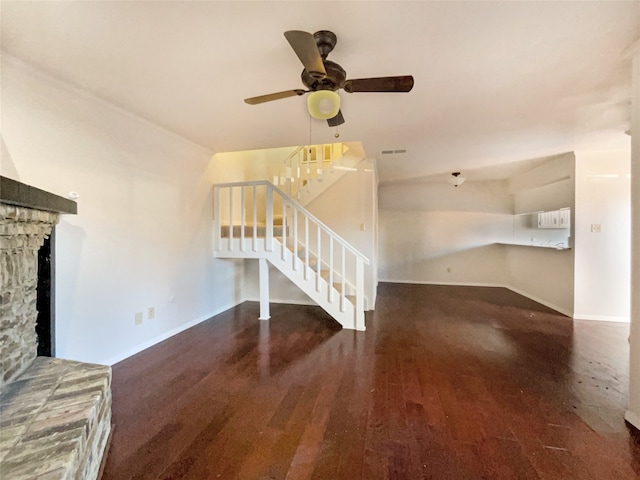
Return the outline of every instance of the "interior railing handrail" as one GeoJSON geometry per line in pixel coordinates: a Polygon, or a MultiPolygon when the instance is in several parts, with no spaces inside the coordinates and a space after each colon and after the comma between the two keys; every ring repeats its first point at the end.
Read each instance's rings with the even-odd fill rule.
{"type": "Polygon", "coordinates": [[[298,146],[297,148],[286,157],[285,157],[284,161],[286,164],[286,161],[291,159],[296,155],[302,150],[308,148],[307,146],[298,146]]]}
{"type": "Polygon", "coordinates": [[[258,181],[236,182],[218,184],[214,184],[214,188],[225,188],[245,186],[260,186],[262,185],[275,191],[282,197],[290,203],[296,205],[296,209],[300,211],[314,222],[353,254],[363,260],[366,265],[370,264],[369,259],[360,252],[353,246],[301,205],[299,203],[270,182],[266,180],[256,180],[258,181]]]}

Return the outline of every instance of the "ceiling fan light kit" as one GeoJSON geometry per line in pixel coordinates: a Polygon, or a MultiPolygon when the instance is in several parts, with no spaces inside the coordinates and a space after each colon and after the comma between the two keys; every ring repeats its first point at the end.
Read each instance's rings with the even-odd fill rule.
{"type": "Polygon", "coordinates": [[[340,109],[340,97],[336,92],[329,90],[319,90],[321,91],[312,92],[307,99],[308,110],[310,115],[314,118],[322,120],[327,120],[335,117],[338,113],[340,109]]]}
{"type": "Polygon", "coordinates": [[[329,127],[336,127],[344,123],[344,118],[340,109],[340,98],[336,90],[343,89],[349,93],[366,92],[409,92],[413,88],[414,80],[412,75],[356,79],[347,79],[346,72],[340,65],[327,59],[328,54],[333,50],[337,42],[336,34],[326,30],[319,31],[314,34],[302,31],[286,31],[284,35],[304,67],[301,76],[302,83],[309,90],[295,89],[245,99],[245,103],[255,105],[271,101],[310,93],[308,100],[308,112],[314,118],[327,120],[329,127]]]}

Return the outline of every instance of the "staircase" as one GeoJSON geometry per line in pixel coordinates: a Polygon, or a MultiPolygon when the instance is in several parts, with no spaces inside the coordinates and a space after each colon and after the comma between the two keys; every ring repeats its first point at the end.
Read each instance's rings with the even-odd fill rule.
{"type": "MultiPolygon", "coordinates": [[[[214,256],[221,258],[254,258],[268,261],[294,283],[345,328],[365,331],[364,312],[364,265],[369,263],[368,259],[308,211],[296,200],[268,181],[254,181],[220,184],[214,186],[214,256]]],[[[301,180],[300,185],[307,187],[301,180]]]]}
{"type": "Polygon", "coordinates": [[[355,166],[363,159],[364,155],[354,144],[334,143],[298,147],[284,159],[280,174],[273,179],[274,185],[279,187],[302,206],[306,206],[321,193],[327,189],[347,172],[356,170],[355,166]]]}

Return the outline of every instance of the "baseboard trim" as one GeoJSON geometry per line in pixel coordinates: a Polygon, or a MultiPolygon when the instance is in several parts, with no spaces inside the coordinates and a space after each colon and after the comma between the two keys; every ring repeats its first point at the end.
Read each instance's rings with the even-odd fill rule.
{"type": "Polygon", "coordinates": [[[609,322],[626,323],[630,323],[630,317],[616,316],[590,315],[580,314],[574,314],[573,317],[575,320],[596,321],[609,322]]]}
{"type": "Polygon", "coordinates": [[[570,318],[573,318],[573,313],[571,310],[561,307],[550,302],[546,301],[519,289],[508,285],[504,285],[504,287],[514,292],[554,310],[570,318]]]}
{"type": "Polygon", "coordinates": [[[238,303],[215,310],[214,312],[199,317],[185,324],[179,326],[131,348],[102,362],[96,362],[102,364],[111,366],[161,342],[177,334],[209,319],[239,305],[238,303]]]}
{"type": "Polygon", "coordinates": [[[636,413],[629,410],[627,410],[624,417],[627,422],[637,429],[640,430],[640,415],[636,413]]]}
{"type": "Polygon", "coordinates": [[[405,280],[389,279],[380,279],[378,283],[396,283],[405,284],[428,285],[457,286],[485,287],[509,288],[502,285],[498,285],[489,283],[459,282],[426,281],[405,280]]]}

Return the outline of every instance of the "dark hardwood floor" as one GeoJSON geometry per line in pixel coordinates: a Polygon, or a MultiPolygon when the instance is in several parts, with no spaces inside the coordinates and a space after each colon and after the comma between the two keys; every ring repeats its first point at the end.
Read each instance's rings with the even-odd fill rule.
{"type": "Polygon", "coordinates": [[[103,480],[122,479],[364,479],[640,479],[640,440],[635,430],[624,423],[628,378],[628,325],[573,321],[506,289],[494,288],[380,284],[376,311],[367,315],[367,332],[342,331],[319,307],[271,305],[271,321],[258,321],[259,305],[247,302],[118,364],[113,367],[113,410],[115,427],[103,480]]]}

